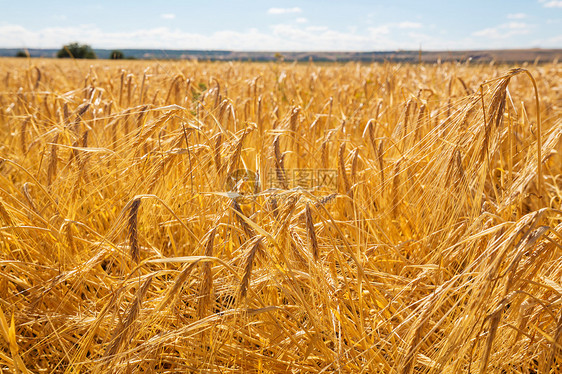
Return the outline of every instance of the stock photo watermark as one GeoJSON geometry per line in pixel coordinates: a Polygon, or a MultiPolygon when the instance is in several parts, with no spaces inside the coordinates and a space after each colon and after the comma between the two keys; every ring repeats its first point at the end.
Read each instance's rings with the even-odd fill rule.
{"type": "Polygon", "coordinates": [[[338,173],[337,169],[324,169],[296,168],[283,170],[279,169],[272,169],[267,171],[262,185],[259,174],[252,170],[248,169],[237,169],[228,177],[225,183],[225,188],[226,192],[231,192],[243,195],[254,194],[272,189],[292,189],[337,191],[338,185],[338,173]]]}

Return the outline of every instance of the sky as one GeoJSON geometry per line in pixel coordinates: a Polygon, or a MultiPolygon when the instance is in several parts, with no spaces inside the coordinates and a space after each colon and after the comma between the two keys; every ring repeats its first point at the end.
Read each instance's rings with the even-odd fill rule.
{"type": "Polygon", "coordinates": [[[391,1],[339,0],[316,1],[312,0],[264,0],[260,1],[240,0],[157,1],[103,0],[84,2],[75,0],[27,1],[0,0],[0,48],[59,48],[63,45],[75,41],[88,44],[95,48],[115,49],[138,48],[255,51],[385,51],[402,49],[447,50],[522,48],[562,48],[562,0],[515,0],[507,1],[485,0],[454,1],[438,0],[395,0],[391,1]]]}

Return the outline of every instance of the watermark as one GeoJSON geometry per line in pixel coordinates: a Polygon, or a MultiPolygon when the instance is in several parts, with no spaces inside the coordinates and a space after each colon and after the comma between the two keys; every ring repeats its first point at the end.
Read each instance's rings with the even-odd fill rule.
{"type": "Polygon", "coordinates": [[[225,184],[225,188],[227,192],[236,192],[240,194],[256,194],[260,192],[260,179],[258,174],[252,170],[248,169],[237,169],[226,179],[225,184]]]}
{"type": "Polygon", "coordinates": [[[297,168],[293,169],[270,169],[265,176],[263,185],[261,185],[259,174],[249,169],[239,169],[234,171],[227,179],[225,185],[226,192],[234,192],[241,195],[248,194],[256,194],[265,190],[272,189],[295,189],[314,190],[321,189],[333,191],[337,191],[338,185],[338,173],[337,169],[324,169],[297,168]]]}
{"type": "Polygon", "coordinates": [[[299,168],[283,170],[277,169],[269,170],[266,179],[266,189],[271,188],[283,189],[284,187],[291,189],[299,188],[307,190],[320,189],[324,188],[331,190],[337,190],[337,180],[338,178],[337,169],[321,169],[299,168]]]}

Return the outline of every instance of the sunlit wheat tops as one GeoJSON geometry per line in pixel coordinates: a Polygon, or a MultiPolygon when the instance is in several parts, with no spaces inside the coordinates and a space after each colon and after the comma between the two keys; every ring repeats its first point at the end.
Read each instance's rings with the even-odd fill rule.
{"type": "Polygon", "coordinates": [[[262,373],[309,372],[382,373],[562,373],[562,69],[555,63],[514,68],[510,66],[451,64],[431,65],[198,62],[26,60],[0,60],[0,367],[15,373],[163,372],[262,373]]]}

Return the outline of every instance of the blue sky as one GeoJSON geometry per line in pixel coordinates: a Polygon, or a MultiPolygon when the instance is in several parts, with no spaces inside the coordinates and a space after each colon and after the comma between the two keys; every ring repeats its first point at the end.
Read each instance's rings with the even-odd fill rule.
{"type": "Polygon", "coordinates": [[[0,47],[13,48],[55,48],[72,41],[87,43],[97,48],[216,49],[262,51],[358,51],[412,49],[442,50],[513,48],[562,48],[562,0],[514,0],[510,1],[480,0],[461,1],[411,0],[377,1],[356,0],[296,1],[203,0],[193,1],[106,1],[85,2],[61,0],[45,1],[14,1],[0,0],[0,47]]]}

